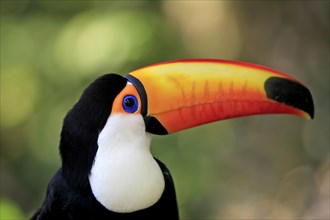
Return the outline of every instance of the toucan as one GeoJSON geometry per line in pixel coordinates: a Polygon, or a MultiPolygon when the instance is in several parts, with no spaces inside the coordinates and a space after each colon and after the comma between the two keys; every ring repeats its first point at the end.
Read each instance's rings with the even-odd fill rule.
{"type": "Polygon", "coordinates": [[[243,62],[213,59],[187,59],[159,63],[138,69],[124,76],[116,74],[106,74],[99,77],[86,88],[77,102],[64,118],[59,147],[62,165],[53,177],[48,185],[46,198],[41,208],[33,215],[32,219],[172,219],[178,219],[179,215],[173,179],[167,167],[150,153],[150,143],[152,134],[164,135],[218,120],[257,114],[279,113],[296,115],[311,120],[314,114],[314,106],[310,91],[297,80],[288,75],[266,67],[243,62]]]}

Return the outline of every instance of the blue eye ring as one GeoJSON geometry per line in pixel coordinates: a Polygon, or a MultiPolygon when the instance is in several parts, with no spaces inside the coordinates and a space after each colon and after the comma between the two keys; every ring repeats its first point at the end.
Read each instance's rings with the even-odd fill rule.
{"type": "Polygon", "coordinates": [[[123,99],[122,104],[124,111],[128,113],[133,113],[137,111],[138,109],[138,100],[135,96],[131,95],[126,95],[123,99]]]}

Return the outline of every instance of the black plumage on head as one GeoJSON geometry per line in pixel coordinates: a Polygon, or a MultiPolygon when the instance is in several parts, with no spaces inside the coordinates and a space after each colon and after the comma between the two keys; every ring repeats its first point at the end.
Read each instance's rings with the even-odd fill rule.
{"type": "Polygon", "coordinates": [[[119,75],[113,74],[106,74],[97,79],[86,88],[78,101],[68,113],[64,119],[63,126],[61,133],[60,148],[60,152],[62,159],[62,173],[69,186],[83,192],[85,188],[89,186],[88,176],[92,166],[98,148],[97,144],[97,140],[99,133],[103,128],[111,112],[113,101],[120,92],[127,84],[127,79],[119,75]]]}

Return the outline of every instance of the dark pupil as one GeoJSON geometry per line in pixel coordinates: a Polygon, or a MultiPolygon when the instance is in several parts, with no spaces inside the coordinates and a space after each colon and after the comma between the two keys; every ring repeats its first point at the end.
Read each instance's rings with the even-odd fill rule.
{"type": "Polygon", "coordinates": [[[129,108],[133,107],[135,103],[133,98],[127,98],[125,101],[125,106],[129,108]]]}

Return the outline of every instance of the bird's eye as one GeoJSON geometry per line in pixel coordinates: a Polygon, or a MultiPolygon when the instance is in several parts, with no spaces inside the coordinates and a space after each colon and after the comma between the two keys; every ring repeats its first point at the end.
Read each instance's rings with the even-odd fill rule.
{"type": "Polygon", "coordinates": [[[122,105],[125,112],[129,113],[133,113],[137,111],[138,107],[138,101],[136,97],[132,95],[129,95],[125,96],[122,102],[122,105]]]}

